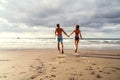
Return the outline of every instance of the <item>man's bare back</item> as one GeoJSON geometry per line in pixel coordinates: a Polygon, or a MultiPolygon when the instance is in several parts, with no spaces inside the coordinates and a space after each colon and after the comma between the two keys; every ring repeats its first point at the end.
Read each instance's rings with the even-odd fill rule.
{"type": "Polygon", "coordinates": [[[55,33],[56,36],[62,36],[63,29],[61,28],[56,28],[55,33]]]}

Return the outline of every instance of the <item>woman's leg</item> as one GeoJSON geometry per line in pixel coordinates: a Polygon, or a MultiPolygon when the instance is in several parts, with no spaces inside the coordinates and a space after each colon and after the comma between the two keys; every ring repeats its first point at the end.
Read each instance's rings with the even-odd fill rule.
{"type": "Polygon", "coordinates": [[[76,43],[76,40],[74,41],[75,49],[75,54],[77,49],[76,43]]]}
{"type": "Polygon", "coordinates": [[[75,54],[77,52],[78,48],[78,46],[79,40],[75,40],[75,54]]]}

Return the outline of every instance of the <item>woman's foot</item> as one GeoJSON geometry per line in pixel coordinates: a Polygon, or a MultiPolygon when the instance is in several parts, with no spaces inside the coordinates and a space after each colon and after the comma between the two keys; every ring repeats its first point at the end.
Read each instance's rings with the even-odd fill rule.
{"type": "Polygon", "coordinates": [[[77,49],[75,49],[75,53],[77,53],[77,49]]]}
{"type": "Polygon", "coordinates": [[[78,53],[74,53],[75,56],[79,57],[80,55],[78,53]]]}

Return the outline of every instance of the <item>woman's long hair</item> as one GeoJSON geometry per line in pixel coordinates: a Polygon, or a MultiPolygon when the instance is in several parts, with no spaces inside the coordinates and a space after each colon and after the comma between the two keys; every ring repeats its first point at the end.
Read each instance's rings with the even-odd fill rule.
{"type": "Polygon", "coordinates": [[[79,25],[76,25],[76,30],[79,30],[79,25]]]}

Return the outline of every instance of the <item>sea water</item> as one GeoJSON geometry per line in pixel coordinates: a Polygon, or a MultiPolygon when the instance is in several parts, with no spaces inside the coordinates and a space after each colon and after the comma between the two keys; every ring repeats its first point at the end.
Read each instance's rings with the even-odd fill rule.
{"type": "MultiPolygon", "coordinates": [[[[55,38],[4,38],[0,39],[0,49],[42,49],[47,48],[52,49],[56,49],[57,45],[57,42],[55,38]]],[[[79,45],[79,49],[120,49],[120,38],[84,38],[80,40],[79,45]]],[[[63,40],[65,50],[66,49],[74,49],[74,39],[72,38],[64,38],[63,40]]]]}

